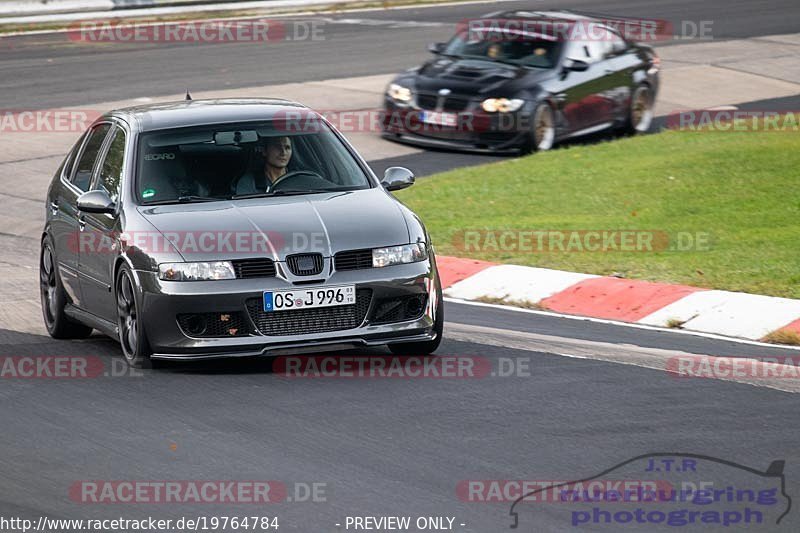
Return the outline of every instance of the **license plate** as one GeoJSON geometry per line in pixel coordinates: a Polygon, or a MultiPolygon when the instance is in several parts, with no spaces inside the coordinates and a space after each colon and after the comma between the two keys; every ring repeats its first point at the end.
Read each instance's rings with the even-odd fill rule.
{"type": "Polygon", "coordinates": [[[421,118],[422,121],[429,124],[433,124],[442,126],[455,127],[457,124],[457,114],[451,113],[428,111],[422,111],[421,118]]]}
{"type": "Polygon", "coordinates": [[[303,309],[317,308],[355,304],[355,285],[347,285],[345,286],[323,287],[314,287],[285,291],[264,291],[263,296],[263,308],[265,312],[270,312],[303,309]]]}

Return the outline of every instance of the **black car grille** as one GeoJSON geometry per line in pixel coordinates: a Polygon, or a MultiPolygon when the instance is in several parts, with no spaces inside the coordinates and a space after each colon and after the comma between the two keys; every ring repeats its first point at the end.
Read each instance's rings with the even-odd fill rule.
{"type": "Polygon", "coordinates": [[[364,269],[373,267],[373,258],[371,249],[365,249],[361,250],[352,250],[340,252],[335,255],[334,264],[337,271],[364,269]]]}
{"type": "Polygon", "coordinates": [[[441,98],[442,111],[459,112],[466,110],[469,105],[469,99],[458,97],[440,97],[439,95],[422,93],[417,95],[417,103],[418,107],[428,110],[437,110],[441,98]]]}
{"type": "Polygon", "coordinates": [[[420,108],[433,110],[437,108],[438,98],[436,95],[422,94],[417,94],[417,104],[420,108]]]}
{"type": "Polygon", "coordinates": [[[383,324],[417,319],[423,314],[427,300],[427,295],[423,293],[419,293],[421,294],[392,298],[386,298],[377,301],[373,309],[370,322],[373,324],[383,324]]]}
{"type": "Polygon", "coordinates": [[[372,297],[372,289],[356,289],[356,304],[310,309],[270,312],[264,312],[262,299],[248,299],[246,304],[250,317],[261,334],[271,336],[296,335],[302,335],[358,328],[364,321],[369,308],[372,297]]]}
{"type": "Polygon", "coordinates": [[[294,274],[298,276],[307,276],[320,274],[323,270],[324,260],[322,254],[318,253],[312,254],[298,254],[287,256],[286,260],[289,270],[294,274]]]}
{"type": "Polygon", "coordinates": [[[188,336],[198,338],[217,338],[245,336],[249,334],[249,329],[242,313],[236,312],[229,313],[197,313],[181,314],[177,315],[178,324],[183,332],[188,336]]]}
{"type": "Polygon", "coordinates": [[[232,261],[236,277],[242,279],[273,277],[276,275],[276,269],[273,260],[261,258],[237,260],[232,261]]]}
{"type": "Polygon", "coordinates": [[[443,105],[443,111],[459,112],[463,111],[467,108],[469,104],[469,100],[465,99],[457,98],[445,98],[443,105]]]}

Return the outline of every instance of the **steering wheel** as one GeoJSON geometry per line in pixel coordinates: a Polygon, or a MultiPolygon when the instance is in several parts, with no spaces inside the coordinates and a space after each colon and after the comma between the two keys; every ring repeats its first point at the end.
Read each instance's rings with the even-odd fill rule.
{"type": "Polygon", "coordinates": [[[306,176],[312,182],[310,187],[295,187],[298,188],[318,188],[326,185],[330,185],[330,182],[314,171],[308,170],[296,170],[287,173],[280,177],[272,186],[272,190],[289,189],[294,187],[286,187],[287,183],[293,182],[297,183],[299,178],[306,176]],[[321,182],[321,184],[314,184],[314,182],[321,182]]]}

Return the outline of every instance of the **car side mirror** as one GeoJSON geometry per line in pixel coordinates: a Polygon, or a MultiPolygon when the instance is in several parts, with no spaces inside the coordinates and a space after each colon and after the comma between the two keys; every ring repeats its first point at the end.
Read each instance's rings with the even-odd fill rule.
{"type": "Polygon", "coordinates": [[[446,47],[446,43],[442,42],[435,42],[437,43],[432,43],[428,45],[428,49],[431,53],[436,54],[440,54],[444,51],[446,47]]]}
{"type": "Polygon", "coordinates": [[[403,167],[391,167],[386,170],[381,185],[388,191],[394,191],[404,189],[414,184],[415,180],[414,174],[409,170],[403,167]]]}
{"type": "Polygon", "coordinates": [[[589,66],[587,62],[579,60],[573,59],[567,59],[564,64],[564,68],[571,71],[580,72],[588,70],[589,66]]]}
{"type": "Polygon", "coordinates": [[[115,204],[108,194],[102,190],[94,190],[82,194],[77,200],[77,206],[78,210],[87,213],[94,213],[101,214],[105,213],[109,214],[114,212],[115,208],[115,204]]]}

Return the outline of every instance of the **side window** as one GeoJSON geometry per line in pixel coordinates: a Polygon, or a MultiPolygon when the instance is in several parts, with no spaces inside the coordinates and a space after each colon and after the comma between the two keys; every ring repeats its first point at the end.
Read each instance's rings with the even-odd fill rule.
{"type": "Polygon", "coordinates": [[[112,200],[116,203],[118,199],[121,185],[126,139],[124,131],[118,128],[113,133],[114,136],[110,144],[101,167],[98,180],[95,189],[103,190],[108,193],[112,200]]]}
{"type": "Polygon", "coordinates": [[[567,49],[564,56],[568,59],[582,61],[588,63],[594,62],[590,51],[591,41],[586,41],[572,40],[567,43],[567,49]]]}
{"type": "Polygon", "coordinates": [[[603,52],[602,58],[620,54],[626,51],[627,45],[623,39],[613,31],[603,28],[602,33],[603,37],[601,41],[603,52]]]}
{"type": "Polygon", "coordinates": [[[69,180],[76,157],[82,145],[85,135],[84,133],[75,144],[70,151],[62,163],[57,172],[60,177],[66,180],[69,180]]]}
{"type": "Polygon", "coordinates": [[[594,63],[600,61],[606,57],[606,47],[611,44],[603,39],[594,39],[586,42],[587,53],[589,57],[586,61],[590,63],[594,63]]]}
{"type": "Polygon", "coordinates": [[[72,179],[73,184],[82,191],[88,191],[91,180],[94,164],[104,140],[111,126],[110,124],[101,124],[93,129],[90,133],[82,154],[79,159],[72,179]]]}

